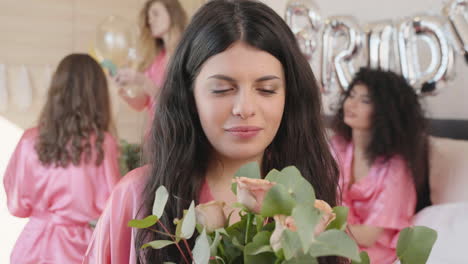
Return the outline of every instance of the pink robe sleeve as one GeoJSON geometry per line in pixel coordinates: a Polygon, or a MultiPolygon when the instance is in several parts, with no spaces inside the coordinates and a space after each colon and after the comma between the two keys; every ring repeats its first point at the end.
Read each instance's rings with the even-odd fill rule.
{"type": "Polygon", "coordinates": [[[31,154],[31,151],[34,151],[33,144],[26,136],[26,132],[25,132],[19,142],[8,164],[4,177],[4,187],[6,192],[8,209],[12,215],[19,217],[30,217],[32,210],[32,200],[31,198],[34,191],[34,180],[27,177],[31,175],[28,171],[28,158],[31,154]]]}
{"type": "Polygon", "coordinates": [[[362,224],[390,229],[399,230],[412,224],[412,217],[413,217],[416,204],[416,193],[409,169],[406,166],[404,161],[399,158],[393,158],[390,162],[384,181],[381,187],[380,191],[374,199],[368,216],[362,224]]]}
{"type": "Polygon", "coordinates": [[[144,167],[132,171],[124,177],[114,189],[99,220],[95,229],[82,264],[132,264],[136,262],[136,256],[134,246],[134,238],[136,234],[136,230],[128,227],[128,221],[134,218],[140,206],[140,200],[142,180],[145,169],[144,167]]]}

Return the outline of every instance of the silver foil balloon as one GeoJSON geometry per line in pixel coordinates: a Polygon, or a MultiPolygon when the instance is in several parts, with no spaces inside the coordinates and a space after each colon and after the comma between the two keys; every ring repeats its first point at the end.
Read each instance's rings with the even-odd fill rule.
{"type": "Polygon", "coordinates": [[[398,27],[398,42],[402,75],[416,88],[419,93],[430,94],[435,94],[438,90],[437,82],[446,81],[452,78],[454,67],[454,52],[447,39],[444,29],[444,22],[443,18],[434,16],[423,15],[403,20],[398,27]],[[419,52],[422,48],[420,43],[425,43],[429,47],[430,55],[430,63],[425,69],[421,69],[419,52]]]}
{"type": "Polygon", "coordinates": [[[322,26],[322,21],[318,7],[312,0],[290,0],[287,4],[285,15],[285,20],[295,35],[301,49],[309,62],[312,63],[313,54],[317,52],[318,46],[320,42],[319,39],[319,33],[322,26]]]}
{"type": "Polygon", "coordinates": [[[367,37],[368,61],[368,66],[375,69],[390,70],[394,72],[400,72],[397,37],[397,30],[392,21],[381,21],[383,22],[378,22],[367,25],[366,33],[367,37]]]}
{"type": "Polygon", "coordinates": [[[456,46],[458,51],[465,55],[466,62],[468,63],[468,0],[450,0],[444,9],[444,14],[448,16],[451,26],[455,41],[456,46]]]}
{"type": "Polygon", "coordinates": [[[321,75],[321,82],[323,90],[326,93],[333,91],[336,85],[343,90],[347,90],[351,81],[356,71],[355,65],[360,54],[363,49],[364,33],[354,18],[347,16],[336,16],[328,18],[323,29],[322,42],[321,75]]]}

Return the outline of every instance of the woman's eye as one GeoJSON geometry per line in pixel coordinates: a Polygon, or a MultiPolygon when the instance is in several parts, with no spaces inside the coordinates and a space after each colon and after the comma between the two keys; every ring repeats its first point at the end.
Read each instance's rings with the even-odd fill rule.
{"type": "Polygon", "coordinates": [[[269,88],[258,88],[257,90],[262,93],[265,94],[272,95],[270,94],[275,94],[277,93],[275,89],[269,88]]]}
{"type": "Polygon", "coordinates": [[[214,89],[213,88],[212,93],[217,94],[223,94],[233,90],[233,88],[217,88],[219,89],[214,89]]]}

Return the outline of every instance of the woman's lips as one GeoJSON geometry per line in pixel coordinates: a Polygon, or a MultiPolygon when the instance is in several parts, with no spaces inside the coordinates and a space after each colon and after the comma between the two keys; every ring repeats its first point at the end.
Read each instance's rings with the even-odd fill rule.
{"type": "Polygon", "coordinates": [[[234,127],[231,127],[227,129],[225,129],[225,131],[236,137],[243,139],[249,139],[254,137],[259,134],[259,133],[262,129],[263,128],[252,126],[238,126],[234,127]]]}

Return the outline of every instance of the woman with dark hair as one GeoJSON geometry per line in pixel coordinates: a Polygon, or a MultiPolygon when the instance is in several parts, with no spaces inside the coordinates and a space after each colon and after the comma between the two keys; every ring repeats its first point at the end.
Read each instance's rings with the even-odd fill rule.
{"type": "MultiPolygon", "coordinates": [[[[84,263],[110,263],[114,264],[143,263],[184,262],[175,246],[169,246],[159,250],[148,249],[140,250],[141,246],[148,241],[167,238],[147,230],[138,230],[127,227],[128,221],[136,217],[140,218],[151,214],[156,189],[162,185],[167,188],[170,196],[161,221],[171,233],[175,232],[173,222],[174,218],[180,218],[192,200],[203,203],[213,200],[225,201],[229,206],[236,200],[235,195],[230,191],[233,175],[243,164],[254,161],[260,163],[263,174],[274,168],[280,169],[294,164],[314,187],[318,198],[324,200],[334,207],[337,203],[338,170],[326,140],[321,115],[320,93],[313,74],[308,63],[301,53],[293,34],[282,18],[266,5],[256,1],[238,0],[219,0],[209,2],[198,10],[182,37],[169,66],[166,80],[161,92],[149,142],[152,148],[149,165],[129,173],[115,189],[97,226],[84,263]]],[[[338,263],[337,258],[323,258],[319,263],[338,263]]],[[[157,223],[153,228],[163,230],[157,223]]],[[[194,237],[188,243],[194,244],[194,237]]]]}
{"type": "Polygon", "coordinates": [[[7,196],[8,208],[13,215],[20,217],[29,217],[30,220],[19,237],[11,255],[11,263],[25,264],[52,263],[81,263],[92,234],[88,222],[99,217],[110,194],[112,189],[120,178],[118,163],[118,150],[117,143],[109,132],[111,121],[110,102],[106,78],[99,64],[88,55],[82,54],[71,54],[62,60],[53,76],[46,102],[40,117],[38,127],[29,129],[25,131],[12,156],[4,176],[4,185],[7,196]]]}
{"type": "Polygon", "coordinates": [[[428,141],[425,118],[417,95],[403,77],[391,72],[362,68],[356,75],[345,94],[333,123],[335,135],[332,142],[341,171],[340,185],[343,203],[350,208],[348,222],[350,231],[362,249],[368,251],[372,263],[392,263],[396,258],[395,249],[399,231],[410,225],[414,214],[429,204],[428,167],[428,141]]]}

